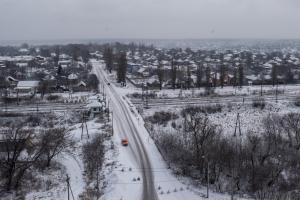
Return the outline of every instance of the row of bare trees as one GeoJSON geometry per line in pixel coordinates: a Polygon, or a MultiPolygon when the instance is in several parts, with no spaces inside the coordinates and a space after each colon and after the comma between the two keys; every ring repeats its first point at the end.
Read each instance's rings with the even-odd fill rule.
{"type": "Polygon", "coordinates": [[[229,83],[228,74],[229,70],[227,65],[220,65],[218,69],[213,71],[211,67],[204,67],[203,64],[199,63],[195,71],[191,71],[191,66],[187,65],[183,66],[178,65],[172,58],[171,65],[171,69],[169,70],[165,69],[161,61],[159,61],[158,66],[156,72],[158,79],[160,89],[161,91],[164,81],[169,80],[171,81],[171,85],[174,90],[179,85],[184,86],[185,89],[189,89],[193,87],[199,88],[204,87],[208,93],[219,84],[222,88],[226,85],[238,86],[242,87],[244,84],[244,70],[242,65],[233,69],[233,77],[229,83]],[[193,73],[196,75],[196,80],[194,85],[191,77],[193,73]],[[216,76],[219,74],[219,77],[216,76]]]}
{"type": "Polygon", "coordinates": [[[84,167],[85,168],[88,186],[90,182],[95,183],[95,188],[94,192],[90,192],[89,195],[89,199],[99,198],[101,194],[101,187],[100,183],[101,177],[101,172],[100,174],[103,165],[104,159],[105,150],[104,141],[104,136],[100,134],[99,134],[95,136],[89,141],[83,145],[82,150],[83,155],[84,167]]]}
{"type": "Polygon", "coordinates": [[[115,54],[114,53],[113,49],[110,47],[108,47],[104,49],[103,54],[103,58],[105,62],[106,66],[106,69],[111,73],[113,69],[115,69],[117,73],[117,79],[118,83],[126,82],[127,64],[127,54],[123,51],[121,51],[115,54]],[[114,67],[114,62],[118,63],[117,64],[116,67],[114,67]]]}
{"type": "Polygon", "coordinates": [[[36,169],[46,170],[51,164],[54,157],[64,152],[71,153],[70,149],[74,144],[69,132],[63,128],[54,128],[46,129],[41,131],[33,128],[29,122],[24,122],[20,123],[15,123],[5,127],[1,127],[2,131],[0,135],[1,139],[0,141],[1,145],[0,150],[0,190],[5,190],[7,191],[19,189],[26,173],[36,169]]]}
{"type": "Polygon", "coordinates": [[[183,174],[204,182],[207,181],[208,163],[210,175],[209,181],[216,191],[221,192],[228,192],[233,195],[242,194],[246,193],[257,199],[296,199],[300,197],[300,113],[290,113],[282,116],[276,115],[270,115],[263,120],[262,133],[250,132],[243,135],[228,135],[224,136],[221,129],[216,125],[212,123],[206,115],[198,112],[190,112],[184,113],[182,127],[174,138],[174,133],[162,132],[157,132],[154,137],[158,147],[167,161],[183,174]]]}

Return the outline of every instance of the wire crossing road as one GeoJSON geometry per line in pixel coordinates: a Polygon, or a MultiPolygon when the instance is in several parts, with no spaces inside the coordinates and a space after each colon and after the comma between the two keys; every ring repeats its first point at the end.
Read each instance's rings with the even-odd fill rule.
{"type": "MultiPolygon", "coordinates": [[[[112,107],[114,119],[114,123],[118,129],[118,133],[122,137],[126,137],[129,141],[129,145],[128,147],[136,162],[139,168],[143,169],[147,168],[151,168],[151,163],[148,155],[144,145],[137,128],[133,121],[133,117],[130,113],[129,109],[125,102],[116,91],[113,85],[107,85],[108,82],[104,76],[104,72],[100,65],[94,65],[94,70],[100,81],[105,87],[106,93],[110,100],[110,104],[112,107]]],[[[147,200],[158,200],[158,196],[155,188],[153,172],[150,170],[141,170],[142,180],[142,196],[138,199],[147,200]]]]}

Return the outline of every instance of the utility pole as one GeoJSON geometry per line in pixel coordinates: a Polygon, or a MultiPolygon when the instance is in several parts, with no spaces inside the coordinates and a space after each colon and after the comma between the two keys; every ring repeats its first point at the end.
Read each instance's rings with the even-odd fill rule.
{"type": "Polygon", "coordinates": [[[276,89],[276,103],[278,103],[278,80],[277,78],[276,89]]]}
{"type": "Polygon", "coordinates": [[[142,101],[144,104],[144,82],[142,85],[142,94],[141,99],[142,97],[142,101]]]}
{"type": "Polygon", "coordinates": [[[96,187],[99,194],[99,165],[98,167],[99,164],[97,159],[96,163],[97,161],[96,168],[97,174],[96,187]]]}
{"type": "Polygon", "coordinates": [[[107,114],[108,119],[108,123],[110,120],[110,115],[109,117],[110,113],[109,104],[109,99],[107,102],[107,112],[108,116],[107,114]]]}
{"type": "MultiPolygon", "coordinates": [[[[236,154],[240,155],[241,150],[242,136],[241,126],[240,117],[240,113],[237,113],[237,116],[235,126],[234,134],[235,142],[236,154]],[[237,136],[237,128],[239,133],[237,136]],[[240,144],[239,147],[241,148],[238,148],[238,143],[240,144]]],[[[232,183],[231,187],[232,191],[231,196],[231,200],[234,200],[234,196],[235,190],[234,192],[235,182],[235,176],[239,177],[237,176],[239,175],[234,172],[235,168],[234,166],[236,166],[236,168],[241,167],[238,165],[239,159],[239,158],[235,156],[234,155],[234,160],[232,171],[232,183]]]]}
{"type": "Polygon", "coordinates": [[[261,77],[261,87],[260,96],[263,96],[263,82],[264,76],[262,72],[261,77]]]}
{"type": "Polygon", "coordinates": [[[209,187],[210,181],[209,183],[210,179],[210,171],[208,157],[207,160],[207,198],[209,198],[209,187]]]}
{"type": "Polygon", "coordinates": [[[5,103],[5,112],[7,112],[8,107],[7,109],[8,99],[8,89],[5,90],[5,95],[4,99],[5,103]]]}
{"type": "Polygon", "coordinates": [[[17,105],[19,105],[19,90],[17,90],[17,105]]]}
{"type": "Polygon", "coordinates": [[[89,139],[88,127],[86,121],[86,119],[83,111],[82,116],[82,123],[81,128],[82,126],[81,140],[83,137],[84,127],[85,125],[87,136],[89,139]]]}
{"type": "Polygon", "coordinates": [[[70,200],[70,192],[69,187],[70,189],[69,185],[69,181],[70,179],[68,175],[67,176],[66,180],[67,184],[67,186],[68,194],[67,192],[68,196],[67,194],[68,200],[70,200]]]}
{"type": "Polygon", "coordinates": [[[146,85],[146,108],[148,108],[148,104],[149,98],[148,100],[149,96],[148,89],[148,85],[146,85]]]}
{"type": "Polygon", "coordinates": [[[237,113],[236,123],[235,124],[234,137],[236,137],[237,129],[238,127],[239,135],[240,137],[242,135],[241,130],[240,119],[240,115],[241,114],[237,113]]]}
{"type": "Polygon", "coordinates": [[[36,104],[37,108],[36,106],[37,110],[35,111],[39,112],[39,108],[38,99],[36,104]]]}
{"type": "Polygon", "coordinates": [[[67,173],[66,177],[67,187],[68,193],[67,194],[68,200],[70,200],[70,193],[71,191],[72,199],[75,200],[71,187],[70,182],[70,178],[67,173]]]}
{"type": "Polygon", "coordinates": [[[114,129],[113,118],[114,120],[113,115],[113,111],[111,112],[112,114],[112,135],[114,134],[114,130],[113,127],[114,129]]]}
{"type": "Polygon", "coordinates": [[[148,87],[147,83],[144,83],[142,87],[142,97],[143,103],[145,108],[148,108],[148,95],[149,97],[148,91],[148,87]]]}
{"type": "Polygon", "coordinates": [[[207,156],[203,155],[202,157],[205,161],[206,159],[207,167],[207,186],[206,197],[208,200],[209,196],[209,186],[210,182],[208,181],[210,181],[210,177],[208,176],[210,176],[209,161],[207,156]]]}
{"type": "Polygon", "coordinates": [[[180,88],[179,97],[182,98],[182,91],[183,93],[182,89],[183,91],[182,83],[181,81],[180,86],[180,88]]]}
{"type": "Polygon", "coordinates": [[[103,83],[102,88],[103,95],[105,98],[105,92],[104,85],[103,83]]]}

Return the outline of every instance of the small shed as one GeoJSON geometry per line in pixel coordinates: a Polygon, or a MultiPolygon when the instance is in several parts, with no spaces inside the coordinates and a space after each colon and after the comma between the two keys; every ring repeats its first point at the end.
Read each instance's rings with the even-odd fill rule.
{"type": "Polygon", "coordinates": [[[100,112],[103,112],[103,104],[101,102],[94,100],[96,101],[93,101],[87,105],[86,106],[90,114],[90,117],[93,118],[97,115],[102,113],[100,112]]]}

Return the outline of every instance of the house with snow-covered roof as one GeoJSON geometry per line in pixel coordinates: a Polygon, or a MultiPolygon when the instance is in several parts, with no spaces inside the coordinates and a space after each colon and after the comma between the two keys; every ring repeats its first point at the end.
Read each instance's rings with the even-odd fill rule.
{"type": "Polygon", "coordinates": [[[88,111],[90,117],[93,118],[98,115],[102,113],[103,111],[104,113],[105,107],[105,102],[103,101],[97,100],[94,100],[90,101],[90,103],[86,105],[86,107],[88,111]]]}
{"type": "Polygon", "coordinates": [[[39,86],[39,81],[19,81],[16,88],[14,89],[19,93],[29,93],[34,94],[36,93],[39,86]]]}
{"type": "Polygon", "coordinates": [[[19,81],[15,78],[11,76],[8,76],[4,79],[12,86],[16,86],[18,82],[19,81]]]}

